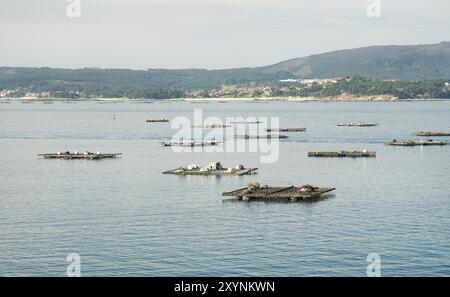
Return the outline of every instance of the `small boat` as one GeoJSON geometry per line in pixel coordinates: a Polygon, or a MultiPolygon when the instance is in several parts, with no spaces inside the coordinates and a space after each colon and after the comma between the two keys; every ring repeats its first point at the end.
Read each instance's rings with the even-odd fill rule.
{"type": "Polygon", "coordinates": [[[269,128],[271,129],[266,129],[267,132],[305,132],[306,130],[306,128],[269,128]]]}
{"type": "Polygon", "coordinates": [[[164,122],[169,122],[169,119],[150,119],[146,120],[147,123],[151,123],[164,122]]]}
{"type": "Polygon", "coordinates": [[[443,137],[450,136],[450,132],[435,132],[425,131],[421,131],[414,134],[417,136],[430,137],[443,137]]]}
{"type": "Polygon", "coordinates": [[[377,152],[373,151],[361,150],[363,151],[345,151],[327,152],[323,151],[317,152],[310,152],[308,153],[308,157],[348,157],[352,158],[365,157],[376,157],[376,153],[377,152]]]}
{"type": "Polygon", "coordinates": [[[447,145],[448,143],[443,141],[439,141],[430,139],[426,140],[406,140],[400,141],[395,139],[386,143],[389,145],[394,146],[440,146],[447,145]]]}
{"type": "Polygon", "coordinates": [[[222,196],[231,196],[236,197],[237,200],[258,201],[314,201],[320,199],[325,194],[335,190],[335,188],[325,188],[308,185],[304,185],[299,187],[291,186],[286,187],[261,185],[258,183],[250,183],[247,187],[229,192],[224,192],[222,196]]]}
{"type": "Polygon", "coordinates": [[[380,125],[377,123],[366,123],[362,122],[356,123],[350,122],[352,123],[343,123],[335,124],[339,127],[372,127],[380,125]]]}
{"type": "Polygon", "coordinates": [[[226,176],[230,176],[234,175],[237,176],[244,175],[248,175],[256,172],[257,168],[246,168],[242,165],[237,165],[231,168],[225,168],[218,162],[210,162],[209,166],[204,167],[200,167],[196,165],[190,165],[186,167],[181,167],[171,170],[163,172],[163,174],[182,175],[200,175],[205,176],[214,175],[219,176],[223,175],[226,176]]]}
{"type": "Polygon", "coordinates": [[[73,152],[67,151],[65,152],[61,152],[45,154],[39,154],[38,157],[45,159],[61,159],[70,160],[77,159],[94,160],[98,160],[108,158],[115,158],[122,155],[120,154],[122,153],[102,153],[98,151],[99,152],[93,153],[88,151],[84,152],[79,152],[75,151],[73,152]]]}

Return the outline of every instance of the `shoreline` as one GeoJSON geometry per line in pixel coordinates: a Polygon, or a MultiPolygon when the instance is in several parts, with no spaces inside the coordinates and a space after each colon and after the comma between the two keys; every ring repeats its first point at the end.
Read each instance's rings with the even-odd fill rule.
{"type": "Polygon", "coordinates": [[[0,98],[0,103],[9,102],[82,102],[127,103],[138,103],[171,102],[188,102],[192,103],[215,102],[225,103],[236,102],[253,102],[257,103],[272,102],[301,102],[305,103],[312,102],[330,103],[339,102],[412,102],[431,101],[450,101],[450,99],[442,98],[422,98],[400,99],[396,97],[388,96],[351,96],[329,97],[323,97],[319,98],[315,97],[263,97],[255,98],[237,97],[209,98],[172,98],[162,99],[140,98],[126,98],[122,97],[114,98],[37,98],[26,97],[8,98],[0,98]]]}

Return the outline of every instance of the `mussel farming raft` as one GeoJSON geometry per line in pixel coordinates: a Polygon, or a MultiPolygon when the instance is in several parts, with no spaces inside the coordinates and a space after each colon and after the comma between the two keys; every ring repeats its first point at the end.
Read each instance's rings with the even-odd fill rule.
{"type": "Polygon", "coordinates": [[[111,158],[115,158],[122,155],[120,154],[122,153],[107,153],[107,154],[99,152],[94,153],[90,152],[87,151],[82,153],[77,151],[73,152],[65,151],[67,152],[61,152],[45,154],[39,154],[38,157],[45,159],[63,159],[67,160],[72,159],[98,160],[102,159],[111,158]]]}
{"type": "Polygon", "coordinates": [[[407,140],[403,141],[395,140],[395,139],[387,143],[388,145],[395,146],[432,146],[432,145],[436,146],[440,146],[447,145],[448,143],[443,141],[439,141],[428,139],[430,140],[407,140]]]}
{"type": "Polygon", "coordinates": [[[268,134],[266,135],[235,135],[235,138],[238,139],[286,139],[289,137],[285,135],[280,135],[268,134]]]}
{"type": "Polygon", "coordinates": [[[169,119],[149,119],[145,121],[148,123],[152,123],[165,122],[169,122],[169,119]]]}
{"type": "Polygon", "coordinates": [[[261,121],[232,121],[228,123],[231,124],[235,124],[233,125],[242,124],[260,124],[263,122],[261,121]]]}
{"type": "Polygon", "coordinates": [[[415,133],[416,136],[431,137],[437,137],[450,136],[450,132],[437,132],[422,131],[415,133]]]}
{"type": "Polygon", "coordinates": [[[305,132],[306,130],[306,128],[274,128],[270,129],[266,129],[267,132],[305,132]]]}
{"type": "Polygon", "coordinates": [[[221,144],[221,142],[214,140],[200,140],[196,141],[192,140],[187,141],[179,140],[181,141],[176,141],[162,142],[162,146],[168,147],[175,146],[187,147],[210,146],[216,146],[220,144],[221,144]]]}
{"type": "Polygon", "coordinates": [[[206,176],[213,175],[219,176],[223,175],[228,176],[237,175],[235,176],[246,175],[251,174],[256,172],[257,168],[246,168],[242,165],[237,165],[231,168],[225,168],[218,162],[211,162],[208,166],[200,168],[199,166],[195,165],[190,165],[186,167],[179,167],[179,168],[163,172],[163,174],[184,175],[202,175],[206,176]]]}
{"type": "Polygon", "coordinates": [[[223,193],[222,196],[233,196],[240,200],[248,200],[271,201],[309,201],[321,198],[323,194],[333,191],[336,188],[324,188],[308,185],[304,185],[300,187],[291,186],[287,187],[273,187],[265,185],[261,185],[258,183],[252,183],[245,188],[223,193]]]}
{"type": "Polygon", "coordinates": [[[362,122],[356,123],[351,122],[353,123],[340,123],[336,125],[339,127],[372,127],[380,125],[377,123],[366,123],[362,122]]]}
{"type": "Polygon", "coordinates": [[[327,152],[323,151],[319,152],[310,152],[308,153],[308,157],[344,157],[357,158],[372,157],[376,157],[376,152],[374,151],[369,151],[363,150],[361,151],[345,151],[327,152]]]}
{"type": "Polygon", "coordinates": [[[201,125],[193,125],[190,127],[197,128],[204,128],[209,129],[220,128],[224,128],[231,127],[230,125],[218,124],[203,124],[201,125]]]}

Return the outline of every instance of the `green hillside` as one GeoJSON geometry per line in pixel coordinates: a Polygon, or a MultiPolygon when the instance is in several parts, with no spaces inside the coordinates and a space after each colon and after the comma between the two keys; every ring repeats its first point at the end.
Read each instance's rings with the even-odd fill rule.
{"type": "Polygon", "coordinates": [[[290,78],[330,78],[354,76],[364,77],[369,79],[406,81],[411,80],[437,80],[441,81],[450,79],[450,42],[443,42],[438,44],[428,45],[398,46],[376,46],[347,50],[343,50],[293,59],[269,66],[252,68],[240,68],[219,70],[189,69],[170,70],[164,69],[133,70],[123,69],[98,69],[94,68],[74,69],[31,68],[11,67],[0,67],[0,90],[14,90],[14,96],[22,96],[28,93],[39,93],[46,92],[58,97],[97,97],[162,98],[175,98],[185,96],[188,92],[212,90],[231,85],[245,87],[261,86],[276,87],[278,80],[290,78]]]}
{"type": "Polygon", "coordinates": [[[370,78],[381,79],[406,80],[417,80],[450,79],[450,42],[443,42],[438,44],[428,45],[398,46],[377,46],[338,51],[289,60],[272,66],[262,67],[264,73],[276,73],[280,71],[285,71],[291,73],[294,78],[309,78],[316,77],[320,78],[341,77],[359,75],[370,78]]]}

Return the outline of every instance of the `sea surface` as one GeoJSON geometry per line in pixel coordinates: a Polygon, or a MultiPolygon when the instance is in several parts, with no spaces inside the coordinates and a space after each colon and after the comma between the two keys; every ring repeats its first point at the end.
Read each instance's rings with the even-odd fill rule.
{"type": "Polygon", "coordinates": [[[0,276],[65,276],[68,265],[67,255],[75,253],[81,256],[81,275],[86,276],[366,276],[368,264],[367,257],[371,252],[380,255],[382,276],[450,276],[450,147],[389,147],[384,142],[394,139],[416,139],[412,132],[420,130],[450,130],[450,101],[427,102],[317,103],[273,102],[262,104],[239,102],[199,104],[184,102],[165,102],[149,104],[81,102],[69,104],[20,103],[0,104],[0,276]],[[273,163],[261,163],[261,152],[175,152],[159,143],[170,139],[175,132],[170,123],[145,123],[150,118],[193,118],[195,109],[201,109],[204,117],[278,117],[282,127],[307,127],[306,133],[289,133],[290,138],[279,142],[279,159],[273,163]],[[251,182],[282,186],[310,184],[337,188],[333,196],[314,203],[224,202],[223,192],[244,187],[251,182]],[[239,177],[183,177],[160,174],[164,171],[188,164],[206,165],[209,161],[221,161],[224,166],[244,165],[259,168],[258,174],[239,177]],[[96,161],[38,159],[37,154],[68,150],[122,153],[122,158],[96,161]],[[307,151],[361,149],[376,150],[378,157],[365,159],[324,159],[307,157],[307,151]],[[335,127],[336,122],[379,122],[378,127],[362,128],[335,127]]]}

